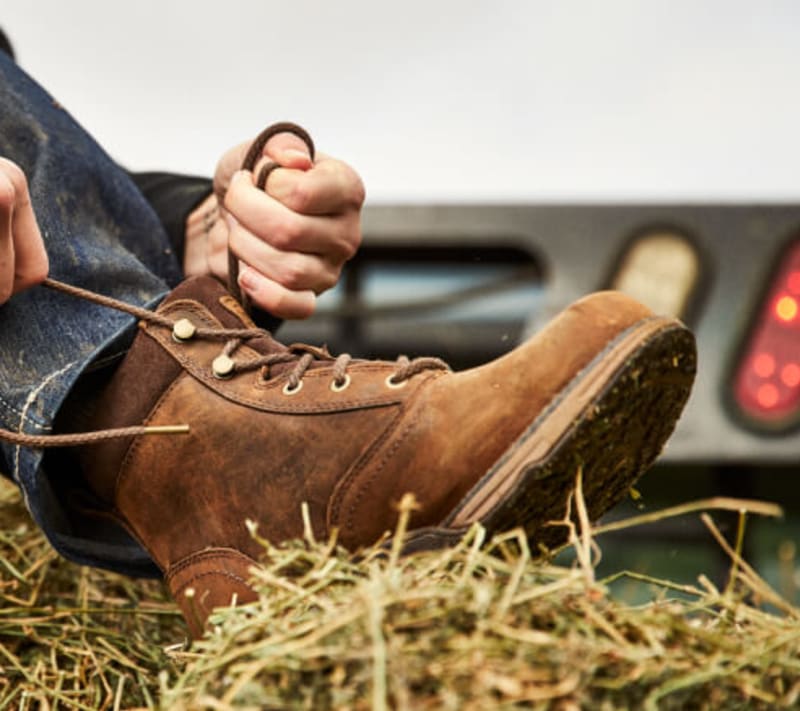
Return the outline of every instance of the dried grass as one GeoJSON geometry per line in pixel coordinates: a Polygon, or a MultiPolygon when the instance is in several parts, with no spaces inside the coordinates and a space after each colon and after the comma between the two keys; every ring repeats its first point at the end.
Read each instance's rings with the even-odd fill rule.
{"type": "MultiPolygon", "coordinates": [[[[609,594],[610,579],[596,580],[599,530],[589,531],[577,479],[574,523],[569,521],[571,557],[533,556],[524,537],[515,530],[487,542],[477,526],[454,549],[402,556],[397,543],[375,548],[356,561],[328,541],[302,540],[275,547],[264,541],[267,563],[254,574],[261,598],[251,605],[216,612],[209,636],[189,647],[183,644],[185,627],[161,586],[71,565],[56,556],[30,522],[11,486],[0,484],[0,600],[0,709],[263,709],[267,708],[414,709],[471,709],[504,708],[578,709],[793,708],[800,702],[800,611],[775,593],[739,555],[742,536],[726,542],[708,512],[701,515],[710,533],[731,557],[729,582],[720,590],[702,575],[694,586],[644,578],[659,590],[647,604],[632,607],[609,594]]],[[[652,515],[648,519],[722,509],[740,510],[740,534],[748,514],[777,515],[777,507],[756,502],[715,499],[652,515]]],[[[647,523],[646,518],[615,524],[616,528],[647,523]]],[[[614,575],[642,579],[632,571],[614,575]]],[[[407,500],[400,528],[407,522],[407,500]]]]}

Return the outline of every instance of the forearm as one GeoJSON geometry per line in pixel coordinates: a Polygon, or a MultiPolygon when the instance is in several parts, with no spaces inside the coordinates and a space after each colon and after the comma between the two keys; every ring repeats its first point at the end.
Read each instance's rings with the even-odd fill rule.
{"type": "Polygon", "coordinates": [[[216,196],[212,192],[190,212],[185,221],[185,241],[183,251],[183,267],[184,273],[187,277],[208,274],[221,275],[216,273],[221,268],[226,269],[227,265],[216,265],[216,271],[212,266],[210,256],[212,252],[210,241],[216,239],[226,240],[225,228],[220,222],[220,215],[216,196]],[[218,234],[222,230],[223,234],[218,234]]]}

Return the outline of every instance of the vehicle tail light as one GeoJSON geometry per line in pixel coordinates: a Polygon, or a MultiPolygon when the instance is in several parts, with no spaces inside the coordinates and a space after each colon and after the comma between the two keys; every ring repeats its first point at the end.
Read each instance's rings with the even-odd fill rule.
{"type": "Polygon", "coordinates": [[[629,246],[621,259],[610,287],[622,291],[635,298],[659,314],[684,318],[700,276],[700,260],[694,247],[682,234],[669,230],[660,230],[647,233],[638,238],[629,246]]]}
{"type": "Polygon", "coordinates": [[[772,279],[765,299],[759,308],[734,379],[733,390],[737,408],[753,423],[769,429],[782,429],[800,420],[800,241],[796,241],[784,254],[772,279]]]}

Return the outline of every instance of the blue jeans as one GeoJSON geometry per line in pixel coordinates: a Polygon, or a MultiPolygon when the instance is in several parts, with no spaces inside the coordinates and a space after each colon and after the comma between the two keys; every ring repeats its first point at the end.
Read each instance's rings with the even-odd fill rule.
{"type": "MultiPolygon", "coordinates": [[[[0,155],[17,163],[28,177],[33,205],[47,247],[51,277],[138,305],[152,307],[182,278],[180,263],[157,216],[130,179],[52,97],[0,51],[0,155]]],[[[58,410],[82,373],[102,360],[118,357],[128,348],[136,329],[134,317],[38,286],[15,296],[0,308],[0,423],[5,429],[36,434],[50,433],[58,410]]],[[[70,521],[76,519],[52,483],[63,473],[42,470],[42,451],[0,444],[0,469],[20,486],[31,515],[60,553],[74,561],[140,575],[158,573],[147,554],[132,538],[109,523],[85,527],[78,534],[70,521]]]]}

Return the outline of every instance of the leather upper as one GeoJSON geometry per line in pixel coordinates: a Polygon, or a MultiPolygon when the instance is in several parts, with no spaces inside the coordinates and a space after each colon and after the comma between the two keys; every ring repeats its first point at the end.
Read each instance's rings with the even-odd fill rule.
{"type": "MultiPolygon", "coordinates": [[[[336,527],[341,542],[350,549],[370,543],[395,526],[397,502],[410,490],[421,506],[412,519],[413,527],[438,524],[562,388],[622,331],[651,314],[642,306],[618,293],[593,295],[571,307],[534,338],[493,363],[461,373],[427,369],[395,387],[388,381],[398,368],[393,362],[352,361],[347,368],[348,387],[335,392],[332,360],[320,359],[304,373],[298,391],[286,393],[292,362],[218,379],[211,368],[225,342],[198,337],[178,342],[167,327],[144,325],[131,354],[116,377],[116,395],[133,387],[146,390],[152,380],[162,388],[156,397],[137,398],[149,402],[147,413],[123,413],[130,421],[144,420],[149,424],[190,424],[190,434],[167,437],[141,436],[128,443],[116,467],[100,456],[106,469],[89,475],[111,499],[116,510],[163,568],[204,546],[234,548],[257,558],[259,551],[245,525],[246,518],[257,522],[260,535],[274,541],[302,535],[301,502],[307,502],[316,536],[325,538],[336,527]],[[135,352],[141,352],[150,372],[137,368],[135,352]]],[[[171,319],[189,318],[197,327],[248,328],[246,317],[220,286],[204,283],[183,288],[158,310],[171,319]]],[[[241,344],[232,355],[237,362],[287,348],[266,337],[241,344]]]]}

